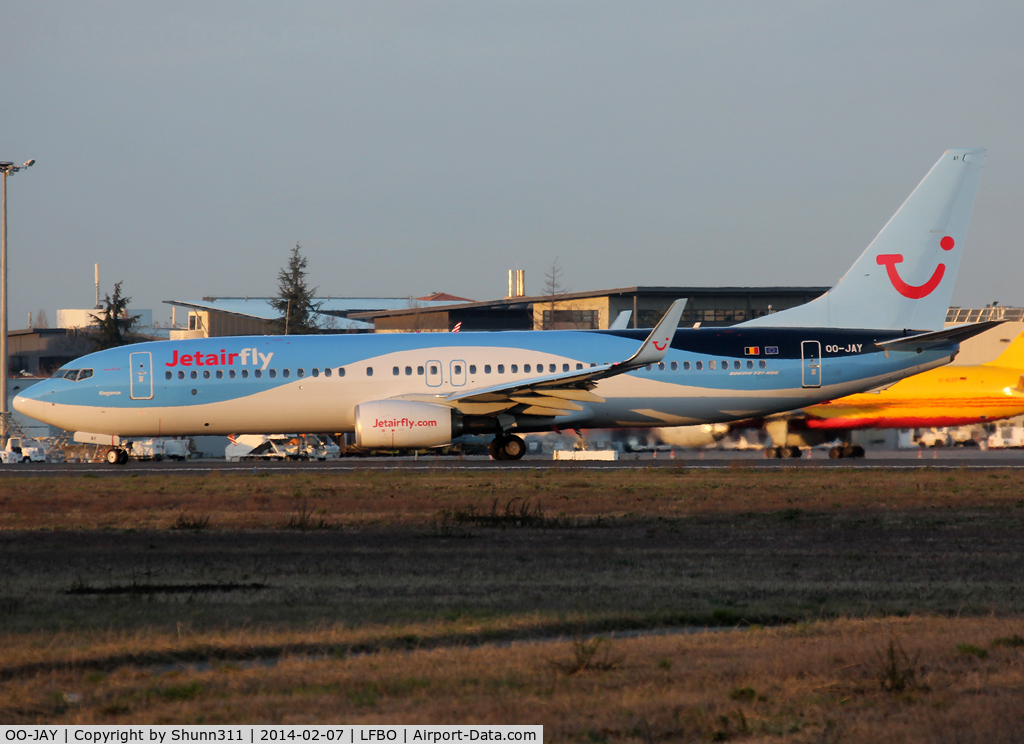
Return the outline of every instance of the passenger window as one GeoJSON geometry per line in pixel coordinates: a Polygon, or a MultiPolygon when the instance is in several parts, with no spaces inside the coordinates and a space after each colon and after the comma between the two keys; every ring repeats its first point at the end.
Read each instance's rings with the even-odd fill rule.
{"type": "Polygon", "coordinates": [[[703,369],[703,365],[702,361],[698,361],[696,362],[695,363],[695,370],[699,371],[703,369]]]}
{"type": "Polygon", "coordinates": [[[190,375],[191,379],[196,379],[198,378],[198,374],[196,370],[191,370],[190,375]]]}
{"type": "Polygon", "coordinates": [[[512,364],[510,370],[512,374],[514,374],[518,373],[518,365],[514,364],[512,364]]]}
{"type": "Polygon", "coordinates": [[[277,373],[276,368],[273,368],[269,369],[269,377],[271,378],[275,378],[277,377],[277,373]]]}
{"type": "Polygon", "coordinates": [[[665,366],[664,362],[660,362],[659,364],[658,362],[658,369],[659,371],[663,371],[665,370],[665,366]]]}
{"type": "Polygon", "coordinates": [[[93,376],[93,369],[84,369],[79,372],[78,379],[79,381],[87,379],[93,376]]]}
{"type": "Polygon", "coordinates": [[[563,363],[562,371],[564,372],[568,372],[570,368],[568,363],[563,363]]]}
{"type": "Polygon", "coordinates": [[[258,379],[262,377],[262,370],[258,369],[254,369],[254,377],[258,379]]]}
{"type": "Polygon", "coordinates": [[[398,366],[394,366],[393,369],[393,376],[398,376],[400,373],[400,369],[398,366]]]}
{"type": "Polygon", "coordinates": [[[411,376],[412,374],[412,367],[410,366],[406,366],[405,369],[405,375],[407,376],[411,376]]]}
{"type": "Polygon", "coordinates": [[[373,368],[371,367],[367,367],[366,370],[366,374],[369,378],[373,376],[373,368]]]}
{"type": "Polygon", "coordinates": [[[709,360],[709,370],[715,370],[716,368],[716,362],[715,360],[711,360],[710,362],[709,360]]]}
{"type": "Polygon", "coordinates": [[[581,363],[577,363],[576,366],[576,370],[582,370],[583,368],[583,364],[581,363]]]}
{"type": "Polygon", "coordinates": [[[477,371],[476,365],[471,365],[470,364],[469,369],[470,374],[474,374],[475,375],[477,371]]]}
{"type": "Polygon", "coordinates": [[[746,365],[747,369],[753,369],[754,364],[752,360],[747,360],[746,365]]]}
{"type": "Polygon", "coordinates": [[[229,371],[228,375],[230,379],[235,379],[236,377],[236,371],[234,370],[229,370],[229,371]]]}
{"type": "Polygon", "coordinates": [[[490,366],[489,364],[484,366],[484,370],[485,374],[490,374],[492,370],[491,369],[491,364],[490,366]]]}
{"type": "Polygon", "coordinates": [[[766,361],[764,360],[759,360],[759,368],[761,369],[765,369],[766,367],[766,361]]]}
{"type": "Polygon", "coordinates": [[[325,368],[324,371],[324,376],[327,377],[331,377],[332,375],[332,369],[330,368],[325,368]]]}
{"type": "Polygon", "coordinates": [[[685,371],[689,371],[691,366],[689,361],[684,361],[683,364],[683,370],[685,371]]]}
{"type": "Polygon", "coordinates": [[[729,369],[729,362],[726,360],[722,360],[722,369],[725,370],[729,369]]]}
{"type": "Polygon", "coordinates": [[[249,376],[249,371],[245,369],[244,368],[241,372],[241,377],[246,380],[249,376]]]}
{"type": "Polygon", "coordinates": [[[430,368],[430,375],[434,375],[438,374],[438,367],[435,365],[431,365],[430,368]]]}
{"type": "Polygon", "coordinates": [[[504,366],[503,364],[499,364],[498,366],[497,364],[497,373],[500,374],[504,374],[505,370],[504,366]]]}
{"type": "Polygon", "coordinates": [[[171,380],[173,375],[171,371],[166,371],[165,374],[165,379],[167,380],[171,380]]]}
{"type": "Polygon", "coordinates": [[[311,373],[314,378],[319,377],[319,369],[317,368],[312,368],[311,373]]]}
{"type": "Polygon", "coordinates": [[[531,371],[531,365],[529,364],[524,364],[523,371],[524,369],[524,373],[530,373],[531,371]]]}
{"type": "Polygon", "coordinates": [[[338,373],[339,377],[345,377],[346,373],[346,369],[343,367],[339,367],[338,369],[338,373]]]}
{"type": "Polygon", "coordinates": [[[556,365],[554,364],[549,364],[549,372],[552,373],[556,372],[556,365]]]}
{"type": "Polygon", "coordinates": [[[218,369],[215,374],[217,379],[223,379],[224,375],[223,370],[218,369]]]}
{"type": "Polygon", "coordinates": [[[678,370],[678,363],[674,361],[670,363],[670,368],[673,372],[678,370]]]}
{"type": "Polygon", "coordinates": [[[285,379],[286,378],[290,377],[290,369],[286,368],[282,370],[282,375],[285,379]]]}
{"type": "Polygon", "coordinates": [[[298,368],[297,371],[297,377],[300,378],[304,378],[305,374],[304,368],[298,368]]]}
{"type": "Polygon", "coordinates": [[[461,375],[462,373],[462,369],[461,365],[455,365],[454,369],[454,373],[457,375],[461,375]]]}

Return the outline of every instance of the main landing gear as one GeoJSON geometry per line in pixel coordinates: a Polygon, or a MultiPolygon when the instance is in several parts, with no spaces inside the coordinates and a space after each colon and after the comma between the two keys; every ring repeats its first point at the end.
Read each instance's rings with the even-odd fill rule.
{"type": "Polygon", "coordinates": [[[492,458],[496,460],[518,460],[522,458],[526,451],[526,445],[523,439],[514,435],[501,435],[492,440],[488,448],[492,458]]]}
{"type": "Polygon", "coordinates": [[[829,459],[857,458],[862,458],[866,455],[863,447],[859,445],[854,445],[847,444],[833,447],[829,451],[829,459]]]}
{"type": "Polygon", "coordinates": [[[784,447],[773,447],[765,449],[765,456],[770,459],[793,458],[800,458],[802,453],[799,447],[782,446],[784,447]]]}
{"type": "Polygon", "coordinates": [[[127,451],[119,448],[111,448],[106,453],[105,458],[107,463],[113,465],[123,465],[127,463],[129,458],[127,451]]]}

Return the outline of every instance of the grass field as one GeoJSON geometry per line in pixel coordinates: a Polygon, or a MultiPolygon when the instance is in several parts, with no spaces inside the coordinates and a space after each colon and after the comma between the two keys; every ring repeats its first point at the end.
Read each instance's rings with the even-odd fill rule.
{"type": "Polygon", "coordinates": [[[0,482],[0,718],[4,722],[355,722],[544,722],[548,739],[563,741],[685,740],[900,741],[1014,741],[1021,729],[1024,650],[1024,488],[1013,471],[669,469],[605,472],[555,468],[548,471],[315,474],[212,473],[206,476],[5,478],[0,482]],[[674,626],[736,628],[727,632],[626,637],[629,631],[674,626]]]}

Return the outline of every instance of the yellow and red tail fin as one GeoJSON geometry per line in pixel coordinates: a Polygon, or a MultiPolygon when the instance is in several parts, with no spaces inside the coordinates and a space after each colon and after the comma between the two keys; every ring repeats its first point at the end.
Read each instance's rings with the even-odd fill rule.
{"type": "Polygon", "coordinates": [[[1022,331],[996,359],[985,364],[989,365],[1013,369],[1019,369],[1024,370],[1024,331],[1022,331]]]}

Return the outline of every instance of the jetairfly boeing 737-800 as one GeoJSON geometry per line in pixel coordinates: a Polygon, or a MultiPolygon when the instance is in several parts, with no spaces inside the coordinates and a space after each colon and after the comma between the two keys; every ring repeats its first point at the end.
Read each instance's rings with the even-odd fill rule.
{"type": "Polygon", "coordinates": [[[990,323],[941,330],[962,251],[984,156],[983,149],[947,150],[835,288],[810,303],[728,328],[677,328],[685,301],[676,301],[653,330],[549,331],[238,337],[151,342],[97,352],[80,358],[15,398],[14,405],[22,414],[71,431],[101,434],[111,443],[108,462],[126,461],[123,445],[132,437],[291,431],[331,433],[353,431],[362,448],[440,446],[465,433],[494,434],[490,452],[497,459],[520,459],[526,448],[519,434],[562,428],[653,427],[729,421],[787,411],[877,387],[952,361],[960,341],[990,327],[990,323]]]}

